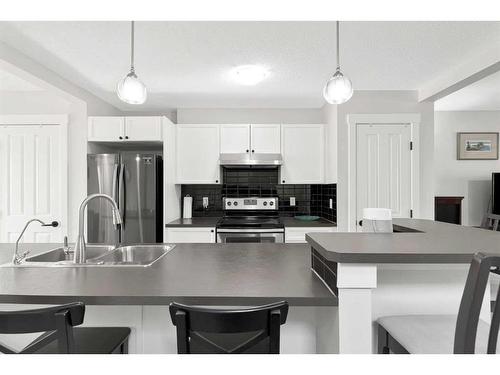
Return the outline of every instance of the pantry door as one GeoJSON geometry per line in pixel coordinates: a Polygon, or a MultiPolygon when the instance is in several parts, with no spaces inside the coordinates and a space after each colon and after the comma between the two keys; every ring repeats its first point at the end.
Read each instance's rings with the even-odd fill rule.
{"type": "Polygon", "coordinates": [[[27,221],[33,218],[37,218],[45,222],[57,221],[61,224],[57,228],[41,226],[37,223],[32,223],[23,238],[23,242],[62,242],[64,235],[67,231],[67,193],[68,189],[67,172],[67,116],[0,116],[0,242],[15,242],[27,221]]]}
{"type": "Polygon", "coordinates": [[[361,230],[358,223],[362,218],[362,208],[391,208],[393,218],[407,218],[412,217],[412,196],[411,151],[413,147],[411,141],[411,124],[382,124],[357,124],[357,136],[356,179],[357,183],[356,190],[356,214],[357,230],[361,230]]]}

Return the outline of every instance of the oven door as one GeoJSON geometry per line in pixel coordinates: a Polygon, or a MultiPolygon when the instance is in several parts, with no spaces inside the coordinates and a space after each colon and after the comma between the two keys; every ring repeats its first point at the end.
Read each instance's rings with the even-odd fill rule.
{"type": "Polygon", "coordinates": [[[217,243],[284,243],[284,231],[279,229],[217,229],[217,243]]]}

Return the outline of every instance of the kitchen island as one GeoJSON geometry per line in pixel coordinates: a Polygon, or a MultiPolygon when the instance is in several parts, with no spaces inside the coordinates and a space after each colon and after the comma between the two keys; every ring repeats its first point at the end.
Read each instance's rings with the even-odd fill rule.
{"type": "MultiPolygon", "coordinates": [[[[323,278],[334,278],[333,282],[338,289],[339,307],[338,317],[339,331],[339,353],[371,353],[375,351],[376,329],[375,321],[379,316],[410,314],[457,314],[470,262],[474,253],[479,251],[489,254],[500,255],[500,232],[419,219],[395,219],[394,223],[399,233],[312,233],[305,236],[313,251],[313,267],[323,273],[323,278]],[[319,266],[314,267],[315,258],[319,266]]],[[[490,291],[487,287],[480,317],[489,323],[490,315],[490,291]]]]}
{"type": "MultiPolygon", "coordinates": [[[[74,268],[68,267],[0,267],[0,301],[4,308],[27,308],[27,304],[47,305],[81,301],[88,305],[84,325],[126,325],[133,329],[129,351],[139,353],[176,353],[175,332],[168,311],[168,304],[174,301],[190,304],[220,306],[253,306],[287,299],[291,307],[288,321],[282,329],[282,353],[297,353],[336,352],[336,340],[333,334],[336,314],[337,298],[310,269],[310,251],[308,245],[290,244],[178,244],[175,248],[149,267],[114,267],[94,266],[74,268]]],[[[22,251],[42,252],[60,246],[60,244],[22,244],[22,251]]],[[[0,263],[10,262],[12,255],[13,244],[0,244],[0,263]]]]}

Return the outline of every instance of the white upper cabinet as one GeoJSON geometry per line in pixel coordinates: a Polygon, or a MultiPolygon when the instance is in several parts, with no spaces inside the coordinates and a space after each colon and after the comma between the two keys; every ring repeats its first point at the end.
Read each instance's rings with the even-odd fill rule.
{"type": "Polygon", "coordinates": [[[88,141],[97,141],[116,142],[120,141],[124,139],[124,127],[125,121],[124,117],[112,116],[100,116],[96,117],[88,117],[88,141]]]}
{"type": "Polygon", "coordinates": [[[220,168],[219,164],[220,136],[219,125],[189,124],[178,124],[176,131],[176,183],[181,184],[216,184],[220,183],[220,168]]]}
{"type": "Polygon", "coordinates": [[[220,153],[246,153],[250,152],[250,125],[244,124],[225,124],[220,126],[220,153]]]}
{"type": "Polygon", "coordinates": [[[135,117],[125,117],[125,140],[132,141],[162,141],[162,121],[161,117],[143,116],[139,116],[135,117]]]}
{"type": "Polygon", "coordinates": [[[98,116],[96,117],[89,117],[88,122],[88,141],[101,142],[116,142],[139,141],[162,141],[162,121],[161,117],[145,116],[130,117],[112,116],[98,116]]]}
{"type": "Polygon", "coordinates": [[[280,138],[281,124],[224,124],[220,125],[221,153],[280,153],[280,138]]]}
{"type": "Polygon", "coordinates": [[[283,124],[281,130],[281,150],[283,158],[283,164],[281,167],[281,183],[286,184],[311,184],[324,182],[324,124],[283,124]]]}
{"type": "Polygon", "coordinates": [[[279,154],[281,150],[280,140],[281,126],[280,124],[251,124],[251,148],[252,152],[257,153],[270,153],[279,154]]]}

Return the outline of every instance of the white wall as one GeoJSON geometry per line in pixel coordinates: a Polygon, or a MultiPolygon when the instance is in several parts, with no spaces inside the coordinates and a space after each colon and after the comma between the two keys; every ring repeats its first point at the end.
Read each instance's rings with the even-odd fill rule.
{"type": "Polygon", "coordinates": [[[434,190],[433,186],[434,180],[433,168],[434,136],[434,114],[433,103],[423,102],[419,104],[417,91],[355,91],[353,96],[348,102],[338,106],[338,127],[337,131],[338,143],[337,155],[338,171],[337,198],[337,218],[339,230],[346,231],[348,226],[347,222],[349,197],[347,184],[349,167],[348,162],[348,136],[349,132],[347,120],[347,116],[351,114],[381,114],[404,113],[417,113],[421,115],[420,134],[420,218],[426,218],[433,219],[434,205],[434,190]]]}
{"type": "Polygon", "coordinates": [[[500,172],[500,160],[457,160],[457,132],[500,132],[500,111],[479,111],[453,112],[435,112],[435,125],[434,129],[435,139],[435,196],[464,196],[462,208],[462,224],[467,225],[479,225],[487,209],[491,193],[491,172],[500,172]]]}
{"type": "Polygon", "coordinates": [[[308,108],[302,109],[229,109],[177,109],[177,123],[181,124],[198,123],[212,124],[223,123],[257,123],[261,124],[268,123],[294,123],[298,124],[317,123],[323,123],[324,119],[323,114],[321,109],[312,109],[308,108]]]}
{"type": "Polygon", "coordinates": [[[325,151],[325,183],[337,183],[338,179],[337,151],[338,145],[338,137],[337,133],[338,123],[338,113],[336,105],[325,105],[322,110],[323,114],[323,122],[325,125],[325,134],[326,138],[325,151]]]}

